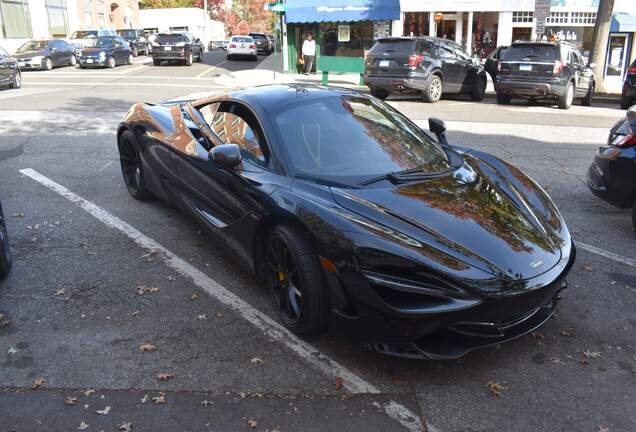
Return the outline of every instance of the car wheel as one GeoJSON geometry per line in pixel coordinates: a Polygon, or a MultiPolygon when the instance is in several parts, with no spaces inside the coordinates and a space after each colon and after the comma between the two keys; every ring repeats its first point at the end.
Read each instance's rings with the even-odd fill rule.
{"type": "Polygon", "coordinates": [[[107,59],[107,67],[110,68],[115,68],[116,64],[115,58],[111,56],[107,59]]]}
{"type": "Polygon", "coordinates": [[[14,89],[17,89],[21,88],[21,72],[18,70],[15,75],[13,81],[10,85],[10,87],[14,89]]]}
{"type": "Polygon", "coordinates": [[[139,55],[139,51],[137,46],[133,47],[132,51],[132,55],[133,57],[137,57],[139,55]]]}
{"type": "Polygon", "coordinates": [[[73,54],[70,59],[69,65],[71,66],[75,66],[77,63],[77,59],[75,55],[73,54]]]}
{"type": "Polygon", "coordinates": [[[131,196],[136,199],[142,201],[148,200],[152,195],[150,191],[146,186],[143,168],[135,137],[133,133],[129,131],[124,131],[118,142],[118,146],[120,157],[120,161],[122,172],[126,186],[131,196]]]}
{"type": "Polygon", "coordinates": [[[128,65],[132,65],[134,62],[133,54],[132,53],[128,56],[127,63],[128,65]]]}
{"type": "Polygon", "coordinates": [[[442,80],[440,76],[436,75],[432,75],[429,79],[426,89],[423,92],[423,97],[425,101],[430,103],[434,103],[440,100],[442,96],[443,88],[442,80]]]}
{"type": "Polygon", "coordinates": [[[632,104],[632,98],[628,97],[623,94],[622,96],[621,94],[621,99],[620,103],[621,109],[626,110],[630,108],[632,104]]]}
{"type": "Polygon", "coordinates": [[[190,66],[193,64],[193,56],[191,50],[188,55],[188,56],[185,61],[185,65],[190,66]]]}
{"type": "Polygon", "coordinates": [[[496,95],[497,103],[500,104],[506,105],[510,104],[512,98],[510,97],[512,96],[499,92],[498,91],[496,95]]]}
{"type": "Polygon", "coordinates": [[[370,90],[371,95],[379,99],[384,100],[389,96],[390,92],[386,90],[382,89],[375,88],[371,88],[371,92],[370,90]]]}
{"type": "Polygon", "coordinates": [[[49,71],[53,69],[53,64],[52,60],[48,57],[47,56],[44,60],[43,58],[42,69],[48,71],[49,71]]]}
{"type": "Polygon", "coordinates": [[[161,63],[160,60],[156,59],[153,59],[153,65],[156,66],[160,66],[161,63]]]}
{"type": "Polygon", "coordinates": [[[266,247],[267,281],[271,296],[280,318],[284,325],[297,334],[310,334],[321,330],[326,327],[327,321],[328,298],[323,287],[321,270],[317,255],[307,237],[299,230],[292,226],[284,225],[278,225],[269,234],[266,247]]]}
{"type": "Polygon", "coordinates": [[[471,99],[474,101],[482,101],[485,95],[487,83],[486,77],[477,77],[477,81],[474,86],[470,94],[471,99]]]}
{"type": "Polygon", "coordinates": [[[595,83],[592,81],[585,96],[581,101],[582,106],[591,106],[592,104],[595,88],[595,83]]]}
{"type": "Polygon", "coordinates": [[[567,85],[565,93],[557,98],[557,102],[559,109],[569,109],[571,106],[574,99],[574,94],[575,90],[572,81],[567,85]]]}
{"type": "Polygon", "coordinates": [[[0,207],[0,279],[7,275],[10,269],[12,261],[12,256],[4,217],[3,216],[2,210],[0,207]]]}

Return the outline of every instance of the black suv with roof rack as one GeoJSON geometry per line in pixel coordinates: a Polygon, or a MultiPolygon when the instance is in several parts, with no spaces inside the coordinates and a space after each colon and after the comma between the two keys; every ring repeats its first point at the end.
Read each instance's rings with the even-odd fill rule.
{"type": "Polygon", "coordinates": [[[514,96],[532,100],[541,99],[556,99],[559,108],[568,109],[572,104],[575,98],[580,98],[583,105],[587,106],[591,105],[594,93],[595,84],[593,72],[593,64],[587,64],[574,45],[563,41],[557,42],[521,42],[513,43],[504,53],[497,66],[497,80],[496,87],[498,104],[508,104],[514,96]]]}
{"type": "Polygon", "coordinates": [[[450,40],[431,37],[420,38],[382,38],[372,47],[366,58],[364,81],[376,98],[385,99],[392,92],[420,92],[426,102],[437,102],[445,93],[468,93],[474,101],[483,100],[487,82],[486,74],[482,65],[470,57],[460,45],[450,40]]]}

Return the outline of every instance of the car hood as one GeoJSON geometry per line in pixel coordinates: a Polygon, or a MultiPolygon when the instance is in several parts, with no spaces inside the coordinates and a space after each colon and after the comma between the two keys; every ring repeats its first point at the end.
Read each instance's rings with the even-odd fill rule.
{"type": "Polygon", "coordinates": [[[93,41],[96,38],[83,38],[79,39],[70,39],[69,42],[72,45],[76,48],[82,48],[93,41]]]}
{"type": "Polygon", "coordinates": [[[29,58],[37,56],[41,56],[44,55],[44,50],[33,50],[31,51],[27,51],[14,54],[14,58],[19,58],[17,59],[24,58],[29,58]]]}
{"type": "Polygon", "coordinates": [[[82,50],[82,54],[85,55],[99,55],[100,52],[109,53],[111,52],[111,49],[107,48],[99,47],[94,47],[90,48],[85,48],[82,50]]]}
{"type": "Polygon", "coordinates": [[[566,226],[552,201],[536,183],[515,168],[495,158],[488,161],[466,154],[463,165],[455,171],[428,180],[385,187],[370,187],[358,189],[332,188],[332,193],[337,203],[347,209],[440,250],[445,253],[499,277],[514,280],[526,279],[542,274],[556,265],[562,257],[562,249],[571,242],[566,226]]]}

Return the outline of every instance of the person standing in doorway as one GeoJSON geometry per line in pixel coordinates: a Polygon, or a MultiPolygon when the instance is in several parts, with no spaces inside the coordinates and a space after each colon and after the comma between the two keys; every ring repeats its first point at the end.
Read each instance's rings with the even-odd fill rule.
{"type": "Polygon", "coordinates": [[[302,46],[302,52],[304,63],[304,68],[305,76],[312,72],[313,67],[315,58],[316,47],[315,42],[311,33],[307,33],[307,34],[302,46]]]}

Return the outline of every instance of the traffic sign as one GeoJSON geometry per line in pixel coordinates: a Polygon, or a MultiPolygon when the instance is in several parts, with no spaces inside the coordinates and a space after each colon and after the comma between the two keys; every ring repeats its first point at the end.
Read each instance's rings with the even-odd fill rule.
{"type": "Polygon", "coordinates": [[[268,10],[274,12],[286,12],[287,10],[287,5],[282,3],[266,3],[264,6],[265,10],[268,10]]]}

